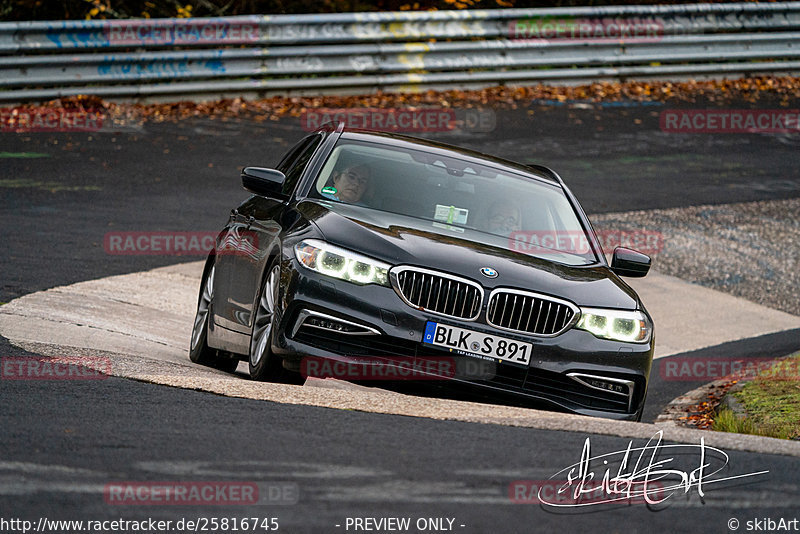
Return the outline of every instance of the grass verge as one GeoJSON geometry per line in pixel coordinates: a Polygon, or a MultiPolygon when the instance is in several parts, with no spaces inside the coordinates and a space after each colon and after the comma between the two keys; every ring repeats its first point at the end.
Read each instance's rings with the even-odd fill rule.
{"type": "Polygon", "coordinates": [[[760,435],[788,439],[800,439],[800,353],[796,353],[773,364],[733,394],[745,411],[745,415],[738,415],[728,408],[723,408],[717,413],[712,426],[712,430],[760,435]]]}

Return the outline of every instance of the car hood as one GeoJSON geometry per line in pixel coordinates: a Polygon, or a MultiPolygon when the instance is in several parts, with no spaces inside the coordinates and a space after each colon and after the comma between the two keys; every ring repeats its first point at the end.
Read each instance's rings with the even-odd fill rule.
{"type": "Polygon", "coordinates": [[[415,265],[454,274],[477,281],[485,288],[510,287],[528,290],[567,299],[579,305],[610,308],[633,309],[639,307],[639,300],[634,291],[603,265],[572,266],[510,250],[509,239],[469,229],[456,231],[438,223],[364,207],[323,200],[304,200],[297,205],[298,211],[317,226],[328,242],[395,265],[415,265]],[[488,278],[480,273],[483,267],[493,268],[498,274],[496,278],[488,278]]]}

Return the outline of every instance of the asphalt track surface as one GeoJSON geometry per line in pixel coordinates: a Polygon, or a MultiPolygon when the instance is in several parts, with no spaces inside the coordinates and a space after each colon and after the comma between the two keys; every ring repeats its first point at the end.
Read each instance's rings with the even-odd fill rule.
{"type": "MultiPolygon", "coordinates": [[[[584,529],[602,532],[729,532],[728,519],[746,520],[800,517],[800,465],[797,458],[732,451],[726,476],[769,470],[768,474],[707,487],[704,504],[695,490],[677,492],[660,511],[641,504],[562,509],[510,502],[508,488],[514,480],[543,480],[580,459],[585,434],[426,420],[241,400],[111,378],[97,382],[3,382],[0,386],[0,507],[3,518],[83,519],[278,516],[283,532],[345,532],[346,517],[455,517],[455,532],[529,532],[584,529]],[[114,506],[103,501],[103,487],[112,481],[285,480],[299,485],[298,504],[282,506],[114,506]]],[[[271,165],[302,133],[298,119],[261,123],[245,120],[221,122],[198,118],[175,124],[147,124],[139,131],[79,133],[0,133],[0,223],[3,227],[0,302],[45,288],[174,263],[185,258],[109,255],[103,251],[103,236],[110,231],[214,231],[222,226],[230,209],[247,196],[241,189],[237,171],[244,165],[271,165]]],[[[530,110],[497,111],[495,131],[427,135],[515,160],[550,165],[561,173],[590,214],[596,213],[783,198],[800,196],[800,175],[796,141],[772,135],[675,135],[658,130],[659,107],[584,109],[534,107],[530,110]]],[[[706,350],[722,354],[751,349],[778,354],[797,348],[792,335],[775,335],[706,350]]],[[[646,418],[652,417],[662,403],[693,387],[692,383],[659,384],[655,376],[646,418]]],[[[625,449],[628,439],[592,436],[592,450],[604,453],[625,449]]],[[[4,357],[26,354],[2,340],[0,351],[4,357]]],[[[697,466],[697,450],[685,453],[686,471],[697,466]]]]}

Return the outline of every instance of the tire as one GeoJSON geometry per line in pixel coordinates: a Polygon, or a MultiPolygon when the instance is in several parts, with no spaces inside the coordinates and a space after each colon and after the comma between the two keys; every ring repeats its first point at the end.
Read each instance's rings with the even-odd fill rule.
{"type": "Polygon", "coordinates": [[[634,421],[639,422],[641,422],[643,415],[644,409],[646,402],[647,396],[647,392],[646,390],[645,395],[637,412],[634,421]]]}
{"type": "Polygon", "coordinates": [[[190,342],[189,355],[190,360],[195,363],[215,368],[224,372],[233,373],[238,366],[239,360],[227,356],[216,349],[209,347],[207,343],[208,327],[214,295],[214,269],[213,258],[209,258],[210,269],[206,269],[201,285],[201,289],[190,342]]]}
{"type": "Polygon", "coordinates": [[[271,352],[271,346],[275,328],[274,324],[275,312],[278,297],[280,281],[280,265],[276,259],[267,270],[267,274],[262,285],[256,305],[250,343],[250,351],[248,361],[249,372],[252,379],[262,381],[282,381],[285,376],[281,358],[271,352]]]}
{"type": "Polygon", "coordinates": [[[211,366],[217,369],[226,373],[235,373],[238,367],[239,361],[238,359],[229,356],[225,356],[222,351],[218,351],[222,355],[217,358],[216,362],[211,366]]]}

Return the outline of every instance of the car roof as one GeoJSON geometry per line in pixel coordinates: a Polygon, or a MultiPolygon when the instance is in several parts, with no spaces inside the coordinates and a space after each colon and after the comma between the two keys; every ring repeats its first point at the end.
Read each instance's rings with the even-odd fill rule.
{"type": "Polygon", "coordinates": [[[356,129],[349,129],[345,128],[341,135],[340,139],[373,142],[411,149],[419,149],[438,154],[506,170],[551,183],[560,187],[561,181],[555,172],[546,167],[537,165],[533,166],[524,165],[476,151],[439,142],[393,133],[356,129]]]}

